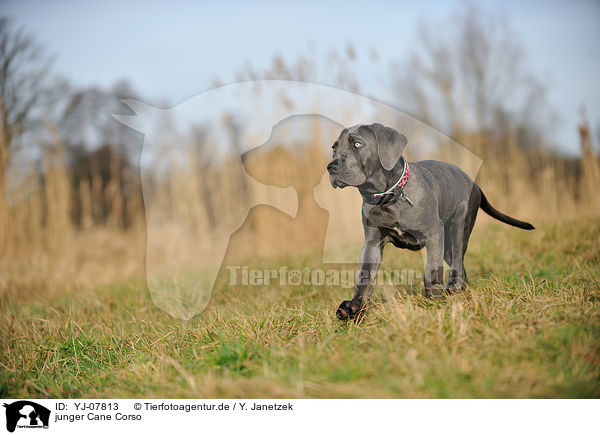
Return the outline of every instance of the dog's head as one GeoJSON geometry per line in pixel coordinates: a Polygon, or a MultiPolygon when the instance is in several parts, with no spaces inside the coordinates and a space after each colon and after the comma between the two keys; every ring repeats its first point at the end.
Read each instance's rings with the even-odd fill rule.
{"type": "Polygon", "coordinates": [[[382,169],[392,170],[400,159],[408,141],[405,136],[394,129],[376,123],[369,125],[358,125],[343,130],[333,145],[333,160],[327,165],[330,181],[333,187],[359,186],[363,184],[374,174],[382,169]]]}

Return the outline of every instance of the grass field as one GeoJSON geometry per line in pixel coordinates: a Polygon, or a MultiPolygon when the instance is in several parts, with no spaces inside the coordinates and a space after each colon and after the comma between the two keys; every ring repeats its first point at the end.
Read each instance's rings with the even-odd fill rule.
{"type": "MultiPolygon", "coordinates": [[[[457,398],[482,397],[600,397],[600,224],[599,220],[540,225],[535,232],[520,231],[495,222],[476,227],[466,261],[472,287],[444,302],[433,302],[401,291],[377,290],[367,316],[360,324],[339,322],[334,316],[338,303],[350,296],[351,290],[338,288],[278,287],[216,288],[209,309],[188,321],[176,320],[154,307],[141,279],[93,289],[82,289],[44,299],[39,296],[1,299],[0,396],[7,397],[354,397],[457,398]]],[[[386,265],[413,267],[421,265],[421,255],[388,248],[384,256],[386,265]]],[[[300,256],[291,260],[300,264],[309,260],[300,256]]]]}

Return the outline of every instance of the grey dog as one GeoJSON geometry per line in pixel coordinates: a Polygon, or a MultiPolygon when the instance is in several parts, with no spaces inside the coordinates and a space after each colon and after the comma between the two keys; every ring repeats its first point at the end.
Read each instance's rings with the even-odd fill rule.
{"type": "Polygon", "coordinates": [[[371,125],[359,125],[344,129],[333,145],[333,159],[327,167],[333,188],[351,186],[357,187],[363,198],[362,217],[365,240],[360,256],[360,265],[352,300],[341,302],[336,314],[340,320],[356,317],[368,303],[372,290],[372,286],[381,262],[383,247],[390,242],[396,247],[412,250],[426,248],[427,260],[424,278],[425,294],[428,298],[439,299],[465,287],[468,281],[464,266],[464,257],[469,239],[479,208],[494,218],[510,225],[527,230],[535,229],[532,225],[503,214],[491,206],[482,191],[467,174],[457,167],[446,162],[429,160],[409,163],[402,155],[407,143],[407,138],[396,130],[376,123],[371,125]],[[448,281],[443,283],[443,260],[450,266],[448,281]]]}

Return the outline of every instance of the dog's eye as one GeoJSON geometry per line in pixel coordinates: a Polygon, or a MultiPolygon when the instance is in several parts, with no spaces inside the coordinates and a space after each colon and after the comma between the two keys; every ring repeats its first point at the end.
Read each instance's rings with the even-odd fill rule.
{"type": "Polygon", "coordinates": [[[359,148],[363,145],[359,142],[354,142],[354,146],[355,148],[359,148]]]}

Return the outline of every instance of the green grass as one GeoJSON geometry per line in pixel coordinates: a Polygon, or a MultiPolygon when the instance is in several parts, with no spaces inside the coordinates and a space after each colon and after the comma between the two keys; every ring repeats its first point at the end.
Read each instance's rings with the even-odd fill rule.
{"type": "MultiPolygon", "coordinates": [[[[0,396],[5,397],[433,397],[600,397],[600,221],[587,221],[546,225],[533,232],[523,232],[494,222],[476,229],[466,261],[472,284],[468,290],[443,302],[431,302],[420,296],[387,288],[375,290],[373,303],[361,324],[339,322],[335,317],[336,306],[351,294],[351,289],[263,286],[232,289],[219,286],[207,311],[188,321],[174,319],[154,306],[143,284],[136,281],[66,294],[45,301],[38,297],[18,303],[6,297],[1,301],[0,350],[0,396]]],[[[385,248],[386,266],[414,267],[422,265],[420,254],[385,248]]],[[[292,267],[310,263],[310,257],[280,259],[292,267]]]]}

